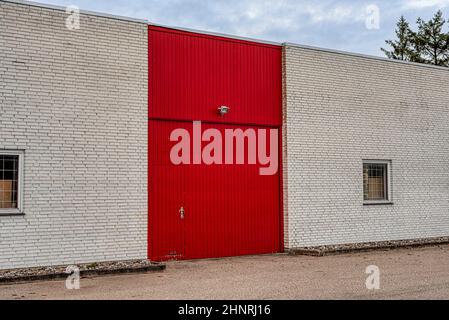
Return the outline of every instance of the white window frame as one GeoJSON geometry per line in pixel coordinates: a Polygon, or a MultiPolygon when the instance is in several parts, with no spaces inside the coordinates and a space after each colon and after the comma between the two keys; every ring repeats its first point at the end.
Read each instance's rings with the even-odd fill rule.
{"type": "Polygon", "coordinates": [[[23,213],[23,181],[24,174],[23,176],[24,168],[24,151],[16,150],[0,150],[0,155],[11,155],[19,157],[18,164],[19,168],[18,169],[18,184],[17,188],[18,192],[17,197],[17,208],[13,209],[0,209],[0,216],[11,215],[22,215],[23,213]]]}
{"type": "Polygon", "coordinates": [[[363,160],[362,171],[362,190],[363,204],[366,205],[374,205],[389,204],[393,204],[392,193],[392,171],[391,169],[392,165],[392,161],[390,160],[363,160]],[[383,200],[365,200],[364,197],[363,173],[364,165],[366,165],[367,164],[379,164],[386,165],[387,169],[387,177],[386,181],[387,185],[386,184],[387,191],[386,193],[387,199],[383,200]]]}

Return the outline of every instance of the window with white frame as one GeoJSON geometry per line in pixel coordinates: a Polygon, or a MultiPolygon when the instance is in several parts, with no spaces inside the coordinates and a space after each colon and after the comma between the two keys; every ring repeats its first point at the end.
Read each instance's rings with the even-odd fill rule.
{"type": "Polygon", "coordinates": [[[389,161],[363,161],[363,183],[364,199],[365,203],[383,203],[391,201],[390,171],[391,162],[389,161]]]}
{"type": "Polygon", "coordinates": [[[22,213],[22,186],[23,156],[23,152],[19,151],[8,151],[0,150],[0,215],[7,214],[22,213]]]}

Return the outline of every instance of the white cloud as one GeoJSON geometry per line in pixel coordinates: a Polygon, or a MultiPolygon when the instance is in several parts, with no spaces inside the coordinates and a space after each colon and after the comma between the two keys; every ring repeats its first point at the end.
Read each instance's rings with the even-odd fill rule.
{"type": "Polygon", "coordinates": [[[213,13],[212,16],[220,16],[221,26],[227,26],[227,32],[253,37],[262,37],[266,34],[280,32],[291,34],[296,34],[305,28],[316,27],[324,23],[339,25],[351,25],[359,23],[361,28],[364,28],[362,23],[366,18],[366,5],[354,3],[356,4],[342,2],[338,3],[334,1],[323,1],[319,2],[306,0],[299,1],[295,0],[249,0],[245,1],[237,0],[227,0],[227,2],[218,1],[209,3],[208,8],[213,13]]]}
{"type": "Polygon", "coordinates": [[[439,9],[444,8],[449,6],[449,0],[404,0],[403,3],[403,8],[408,9],[420,9],[434,7],[441,8],[439,9]]]}
{"type": "Polygon", "coordinates": [[[345,23],[355,22],[360,21],[363,17],[362,10],[353,6],[349,5],[324,6],[314,5],[310,5],[305,8],[305,12],[310,16],[312,22],[317,23],[322,22],[345,23]]]}

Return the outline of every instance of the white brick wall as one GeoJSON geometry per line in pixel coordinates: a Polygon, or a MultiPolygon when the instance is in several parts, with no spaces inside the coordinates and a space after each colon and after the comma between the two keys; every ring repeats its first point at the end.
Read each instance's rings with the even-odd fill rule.
{"type": "Polygon", "coordinates": [[[0,268],[22,267],[141,258],[147,257],[147,104],[147,24],[81,14],[81,30],[71,31],[65,28],[66,14],[62,11],[9,3],[0,1],[0,149],[20,149],[25,151],[24,216],[0,216],[0,268]]]}
{"type": "Polygon", "coordinates": [[[287,145],[284,157],[286,226],[286,246],[290,248],[310,246],[449,236],[449,70],[433,68],[308,49],[287,45],[284,50],[284,119],[284,141],[287,145]],[[363,206],[363,186],[362,159],[392,160],[392,187],[393,205],[375,206],[363,206]]]}

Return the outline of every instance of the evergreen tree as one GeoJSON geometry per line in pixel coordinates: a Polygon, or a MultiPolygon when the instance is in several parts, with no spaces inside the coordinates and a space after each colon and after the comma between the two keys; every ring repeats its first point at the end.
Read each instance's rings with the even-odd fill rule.
{"type": "Polygon", "coordinates": [[[442,66],[449,66],[449,34],[443,31],[446,21],[444,20],[442,11],[438,11],[431,20],[427,21],[427,22],[420,18],[417,20],[418,30],[414,35],[414,40],[417,52],[426,63],[442,66]]]}
{"type": "Polygon", "coordinates": [[[412,32],[410,29],[409,24],[405,18],[402,15],[397,24],[397,28],[395,31],[398,40],[388,40],[384,41],[393,49],[390,51],[386,49],[382,48],[381,49],[385,54],[388,58],[397,60],[414,61],[418,60],[415,54],[413,41],[414,37],[412,32]]]}
{"type": "Polygon", "coordinates": [[[449,67],[449,32],[445,33],[444,29],[446,21],[444,20],[442,11],[438,11],[431,20],[426,21],[418,17],[417,24],[418,27],[416,33],[411,29],[409,24],[403,16],[398,20],[396,32],[397,40],[387,40],[386,42],[391,48],[391,50],[380,48],[388,58],[415,62],[432,64],[449,67]]]}

